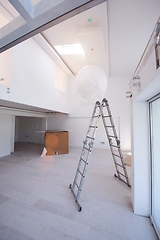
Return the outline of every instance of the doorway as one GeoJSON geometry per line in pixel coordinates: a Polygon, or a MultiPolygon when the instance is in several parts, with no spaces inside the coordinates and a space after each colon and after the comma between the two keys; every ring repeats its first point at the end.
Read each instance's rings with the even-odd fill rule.
{"type": "Polygon", "coordinates": [[[45,143],[45,139],[46,123],[46,118],[37,117],[17,116],[15,118],[15,135],[14,139],[15,143],[15,151],[23,150],[25,148],[30,149],[30,151],[36,149],[40,149],[40,153],[42,151],[45,143]]]}

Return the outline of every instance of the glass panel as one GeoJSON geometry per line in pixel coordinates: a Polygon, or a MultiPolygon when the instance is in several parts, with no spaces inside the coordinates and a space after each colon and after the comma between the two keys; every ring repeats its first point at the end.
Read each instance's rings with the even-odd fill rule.
{"type": "Polygon", "coordinates": [[[159,233],[160,233],[160,98],[157,99],[150,103],[150,109],[151,129],[151,158],[152,166],[152,183],[151,187],[152,193],[152,203],[151,207],[152,213],[152,217],[159,233]]]}
{"type": "MultiPolygon", "coordinates": [[[[26,21],[22,18],[17,10],[13,7],[9,1],[5,0],[0,0],[0,48],[7,44],[11,41],[11,33],[13,33],[14,32],[25,24],[26,24],[26,21]],[[5,37],[8,36],[8,39],[5,37]]],[[[12,36],[12,39],[15,40],[15,36],[12,36]]]]}
{"type": "Polygon", "coordinates": [[[88,0],[80,0],[76,1],[72,0],[0,0],[0,53],[11,47],[45,30],[48,28],[53,26],[65,20],[69,17],[71,17],[89,8],[89,6],[92,7],[106,0],[96,0],[92,1],[88,0]]]}
{"type": "Polygon", "coordinates": [[[43,0],[31,0],[32,4],[35,5],[43,0]]]}

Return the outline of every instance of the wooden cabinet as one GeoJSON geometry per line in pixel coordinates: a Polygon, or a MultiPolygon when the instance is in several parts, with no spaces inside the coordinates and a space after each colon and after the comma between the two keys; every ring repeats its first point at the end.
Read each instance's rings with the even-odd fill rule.
{"type": "Polygon", "coordinates": [[[64,154],[68,154],[68,131],[56,131],[58,132],[51,131],[47,131],[45,134],[45,147],[47,151],[47,155],[64,154]]]}

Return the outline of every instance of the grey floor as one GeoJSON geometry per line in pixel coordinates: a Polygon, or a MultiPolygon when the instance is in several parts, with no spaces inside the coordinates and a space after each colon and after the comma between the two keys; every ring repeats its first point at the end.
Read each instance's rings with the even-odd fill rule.
{"type": "MultiPolygon", "coordinates": [[[[81,151],[81,148],[70,148],[69,154],[43,157],[40,157],[42,146],[30,144],[20,144],[16,146],[16,151],[9,156],[0,158],[0,240],[81,240],[156,240],[157,238],[149,219],[147,218],[134,215],[131,204],[131,190],[125,185],[113,176],[115,171],[110,151],[94,149],[92,153],[80,200],[82,207],[82,212],[78,212],[72,195],[68,187],[71,182],[72,184],[81,151]]],[[[131,169],[128,167],[129,176],[131,169]]]]}

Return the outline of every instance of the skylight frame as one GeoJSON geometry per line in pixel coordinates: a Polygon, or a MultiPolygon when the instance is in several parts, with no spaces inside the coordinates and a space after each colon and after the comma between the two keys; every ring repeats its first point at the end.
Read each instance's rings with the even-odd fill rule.
{"type": "MultiPolygon", "coordinates": [[[[25,3],[21,0],[17,1],[13,0],[8,0],[12,5],[19,13],[22,19],[20,26],[18,24],[18,29],[17,26],[17,21],[16,24],[16,28],[13,27],[9,24],[13,30],[9,35],[5,35],[4,37],[0,36],[0,53],[26,40],[34,36],[39,33],[41,33],[47,29],[56,25],[80,13],[107,1],[108,0],[81,0],[75,1],[69,0],[65,0],[56,6],[52,8],[52,7],[44,13],[40,14],[36,18],[32,18],[30,14],[27,12],[28,8],[24,8],[23,4],[20,2],[25,3]]],[[[43,2],[44,4],[44,0],[38,3],[33,7],[40,6],[43,2]]],[[[26,0],[31,3],[30,0],[26,0]]],[[[12,24],[13,26],[13,22],[12,20],[12,24]]]]}
{"type": "Polygon", "coordinates": [[[65,45],[60,45],[54,46],[54,47],[60,55],[85,55],[84,51],[81,44],[79,43],[75,44],[65,45]]]}

